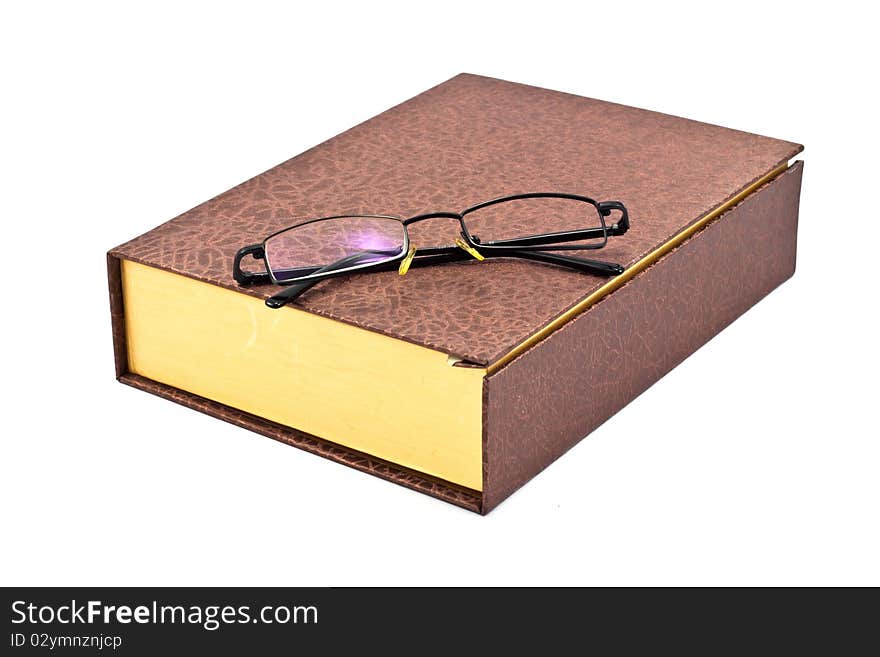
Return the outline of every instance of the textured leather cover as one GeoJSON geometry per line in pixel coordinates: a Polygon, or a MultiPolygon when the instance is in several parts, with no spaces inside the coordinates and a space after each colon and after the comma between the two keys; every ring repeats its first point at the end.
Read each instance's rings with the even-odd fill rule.
{"type": "MultiPolygon", "coordinates": [[[[234,251],[297,219],[352,211],[407,215],[441,209],[455,210],[501,194],[539,190],[569,191],[627,203],[634,227],[601,252],[601,258],[630,264],[802,150],[798,145],[655,113],[472,75],[461,75],[274,168],[107,254],[117,376],[121,381],[233,423],[477,512],[487,512],[693,351],[793,272],[801,166],[796,166],[725,214],[644,272],[488,378],[484,386],[484,491],[482,495],[127,372],[120,257],[260,297],[271,296],[279,287],[239,288],[230,278],[234,251]]],[[[591,293],[606,280],[554,267],[510,260],[414,269],[404,278],[390,272],[353,276],[322,283],[296,302],[300,308],[484,364],[493,363],[528,336],[591,293]]],[[[433,230],[426,221],[424,244],[433,230]]]]}
{"type": "MultiPolygon", "coordinates": [[[[503,194],[534,191],[569,191],[598,199],[624,201],[633,224],[624,239],[613,239],[599,257],[628,265],[802,150],[799,145],[662,114],[464,73],[266,172],[113,250],[111,254],[256,296],[269,297],[281,288],[270,285],[240,289],[230,275],[235,250],[301,219],[345,213],[379,213],[409,216],[421,212],[461,209],[503,194]]],[[[393,272],[355,275],[322,283],[295,302],[298,307],[482,364],[491,363],[601,285],[606,279],[547,265],[512,260],[413,269],[405,278],[393,272]]],[[[449,232],[440,218],[413,227],[413,241],[428,245],[433,235],[449,232]]]]}

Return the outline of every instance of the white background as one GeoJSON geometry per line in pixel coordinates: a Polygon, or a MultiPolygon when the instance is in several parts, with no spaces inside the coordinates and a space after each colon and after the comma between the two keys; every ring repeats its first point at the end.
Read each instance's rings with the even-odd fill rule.
{"type": "Polygon", "coordinates": [[[731,3],[724,9],[713,3],[486,3],[445,1],[426,3],[143,3],[5,3],[0,11],[2,244],[4,251],[2,456],[0,460],[0,583],[7,585],[678,584],[880,584],[877,363],[877,186],[876,23],[854,3],[731,3]],[[485,518],[315,457],[125,386],[114,381],[104,253],[111,247],[463,70],[667,112],[806,144],[797,275],[485,518]]]}

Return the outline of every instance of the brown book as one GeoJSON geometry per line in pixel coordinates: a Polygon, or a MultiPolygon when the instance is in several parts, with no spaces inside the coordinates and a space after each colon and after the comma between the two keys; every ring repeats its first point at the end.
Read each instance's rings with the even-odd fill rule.
{"type": "MultiPolygon", "coordinates": [[[[800,145],[643,110],[463,73],[357,126],[108,252],[108,266],[117,376],[119,380],[263,434],[479,512],[486,513],[676,365],[794,272],[801,163],[790,164],[800,145]],[[319,283],[288,306],[270,310],[263,302],[282,288],[271,284],[240,287],[231,275],[236,250],[306,219],[345,214],[385,214],[405,217],[436,211],[457,211],[501,195],[557,190],[626,204],[632,227],[588,256],[626,266],[623,275],[608,277],[515,258],[489,258],[411,269],[404,277],[393,271],[355,273],[319,283]]],[[[412,226],[412,241],[424,246],[447,241],[448,226],[433,220],[412,226]]]]}

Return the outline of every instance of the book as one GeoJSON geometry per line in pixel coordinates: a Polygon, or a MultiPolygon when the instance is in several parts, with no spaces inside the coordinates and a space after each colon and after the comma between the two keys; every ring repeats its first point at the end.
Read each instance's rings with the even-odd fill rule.
{"type": "MultiPolygon", "coordinates": [[[[117,377],[127,383],[272,437],[485,514],[793,272],[801,163],[790,164],[801,145],[630,107],[463,73],[261,174],[107,253],[117,377]],[[231,273],[236,251],[285,227],[311,218],[347,214],[385,214],[404,217],[435,211],[457,211],[497,196],[538,191],[560,191],[626,203],[632,227],[592,256],[625,265],[624,274],[610,278],[513,258],[474,260],[413,269],[403,277],[392,271],[354,273],[319,283],[288,306],[271,310],[263,302],[282,288],[275,285],[238,286],[231,273]]],[[[448,228],[432,220],[413,226],[413,240],[428,245],[448,228]]]]}

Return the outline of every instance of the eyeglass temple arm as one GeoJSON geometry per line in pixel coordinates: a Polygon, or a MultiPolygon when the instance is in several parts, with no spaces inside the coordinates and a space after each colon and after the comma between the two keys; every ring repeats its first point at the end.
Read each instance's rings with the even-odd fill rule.
{"type": "MultiPolygon", "coordinates": [[[[242,248],[235,255],[233,266],[233,277],[240,285],[245,286],[255,284],[273,282],[268,272],[249,272],[241,268],[241,262],[247,255],[251,255],[254,259],[263,259],[265,264],[265,253],[262,244],[254,244],[242,248]]],[[[330,270],[355,263],[368,255],[374,255],[393,256],[398,252],[378,251],[359,252],[359,253],[349,256],[329,265],[325,269],[330,270]]],[[[304,267],[295,270],[301,275],[308,275],[316,272],[317,268],[304,267]]]]}
{"type": "MultiPolygon", "coordinates": [[[[561,255],[542,251],[525,251],[512,250],[503,252],[492,252],[480,251],[484,258],[514,258],[560,265],[594,275],[607,276],[619,275],[626,269],[622,266],[615,263],[578,257],[561,255]]],[[[454,247],[433,247],[419,250],[410,267],[427,266],[470,259],[470,255],[454,247]]]]}
{"type": "MultiPolygon", "coordinates": [[[[319,282],[335,276],[351,273],[350,267],[357,265],[360,261],[383,254],[379,251],[364,251],[347,256],[325,266],[304,271],[303,275],[325,274],[319,278],[302,281],[294,283],[282,291],[266,300],[266,305],[272,308],[280,308],[319,282]]],[[[401,258],[395,258],[395,262],[401,258]]]]}
{"type": "Polygon", "coordinates": [[[615,276],[624,272],[625,268],[619,264],[602,261],[538,251],[513,251],[515,252],[493,254],[489,257],[512,257],[563,266],[590,274],[604,276],[615,276]]]}
{"type": "MultiPolygon", "coordinates": [[[[563,266],[594,275],[611,276],[620,274],[626,269],[618,264],[595,260],[536,251],[511,251],[503,253],[483,253],[484,257],[511,257],[563,266]]],[[[318,283],[331,277],[335,270],[354,264],[366,254],[355,254],[309,273],[327,273],[326,277],[315,278],[295,283],[266,300],[266,305],[272,308],[280,308],[293,300],[318,283]]],[[[430,266],[471,259],[471,255],[456,247],[432,247],[421,250],[413,260],[410,267],[430,266]]],[[[387,271],[397,269],[399,258],[376,266],[375,271],[387,271]]],[[[340,274],[350,273],[346,270],[340,274]]]]}

